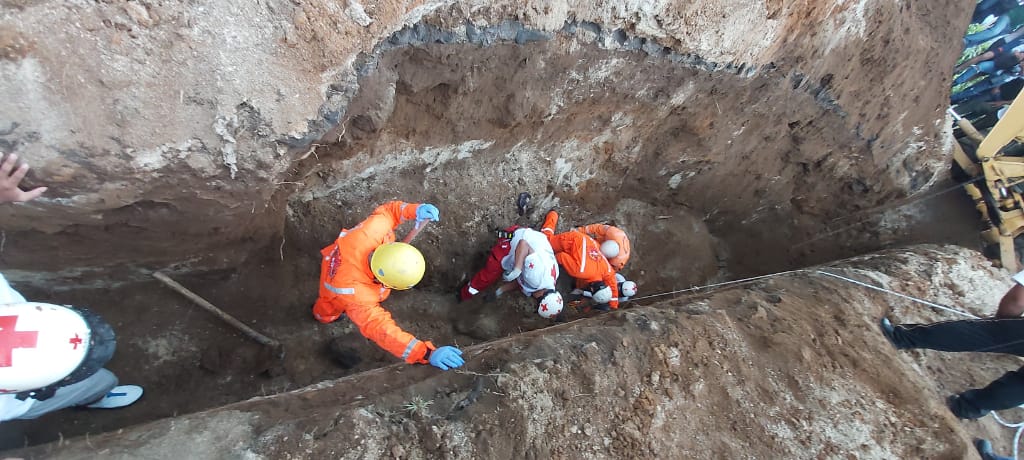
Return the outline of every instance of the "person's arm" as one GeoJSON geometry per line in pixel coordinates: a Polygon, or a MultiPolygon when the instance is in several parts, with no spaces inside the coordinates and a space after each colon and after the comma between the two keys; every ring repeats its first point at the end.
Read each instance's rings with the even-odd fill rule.
{"type": "Polygon", "coordinates": [[[609,286],[612,292],[612,299],[609,303],[609,306],[613,309],[617,309],[619,306],[619,293],[618,284],[617,280],[615,276],[615,272],[609,271],[603,278],[603,282],[608,286],[609,286]]]}
{"type": "Polygon", "coordinates": [[[435,347],[429,342],[420,341],[397,325],[390,313],[378,304],[350,304],[345,313],[357,326],[362,334],[380,347],[409,364],[428,364],[427,356],[435,347]]]}
{"type": "Polygon", "coordinates": [[[392,201],[383,204],[375,209],[371,214],[368,219],[379,217],[385,218],[389,223],[392,230],[396,228],[402,223],[416,218],[416,210],[420,204],[416,203],[408,203],[400,201],[392,201]]]}
{"type": "Polygon", "coordinates": [[[984,61],[989,60],[995,57],[995,53],[991,51],[987,51],[967,61],[956,67],[953,74],[955,75],[960,73],[965,69],[980,62],[984,61]]]}
{"type": "Polygon", "coordinates": [[[511,281],[513,282],[508,282],[504,283],[495,290],[495,298],[505,293],[510,292],[519,288],[519,284],[515,281],[511,281]]]}
{"type": "Polygon", "coordinates": [[[580,227],[577,227],[576,230],[588,235],[600,242],[606,238],[606,232],[608,225],[599,223],[595,223],[580,227]]]}
{"type": "Polygon", "coordinates": [[[1024,286],[1016,282],[1003,297],[1000,302],[995,317],[998,318],[1016,318],[1024,314],[1024,286]]]}
{"type": "MultiPolygon", "coordinates": [[[[30,166],[26,163],[16,168],[18,157],[16,154],[10,154],[5,157],[0,165],[0,204],[11,202],[26,202],[41,196],[47,189],[47,187],[38,187],[29,191],[24,191],[19,188],[20,183],[27,173],[30,166]]],[[[0,151],[0,157],[5,156],[0,151]]]]}
{"type": "Polygon", "coordinates": [[[1024,27],[1020,27],[1012,32],[1008,34],[1003,36],[1004,41],[1006,44],[1010,44],[1017,39],[1024,35],[1024,27]]]}
{"type": "Polygon", "coordinates": [[[526,257],[533,252],[531,246],[524,240],[520,240],[515,249],[514,265],[513,270],[517,270],[521,271],[523,267],[526,257]]]}

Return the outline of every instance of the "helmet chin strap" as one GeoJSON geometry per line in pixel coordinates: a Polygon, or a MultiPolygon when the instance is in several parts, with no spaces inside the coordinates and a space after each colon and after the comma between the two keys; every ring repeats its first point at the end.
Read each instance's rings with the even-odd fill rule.
{"type": "Polygon", "coordinates": [[[538,306],[547,295],[557,292],[555,289],[545,289],[536,291],[533,295],[538,306]]]}

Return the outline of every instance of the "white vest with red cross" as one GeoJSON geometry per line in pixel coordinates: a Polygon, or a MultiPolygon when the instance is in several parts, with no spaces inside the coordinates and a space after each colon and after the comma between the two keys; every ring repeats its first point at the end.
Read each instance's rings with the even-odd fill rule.
{"type": "Polygon", "coordinates": [[[31,302],[0,305],[0,394],[34,390],[55,383],[72,373],[83,361],[87,354],[90,341],[90,328],[83,317],[73,309],[57,305],[31,302]]]}

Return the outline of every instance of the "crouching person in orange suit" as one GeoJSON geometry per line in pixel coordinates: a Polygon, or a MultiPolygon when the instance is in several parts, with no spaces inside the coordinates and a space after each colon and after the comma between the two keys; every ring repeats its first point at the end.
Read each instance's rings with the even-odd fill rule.
{"type": "Polygon", "coordinates": [[[617,227],[606,224],[597,223],[575,228],[576,231],[587,234],[600,244],[600,251],[606,258],[616,272],[622,271],[630,256],[630,240],[624,231],[617,227]]]}
{"type": "Polygon", "coordinates": [[[554,234],[559,216],[553,209],[547,214],[541,230],[547,236],[559,264],[564,268],[566,273],[574,278],[578,289],[588,288],[593,291],[592,300],[598,305],[606,305],[613,309],[618,309],[619,305],[618,283],[615,277],[616,272],[606,258],[600,251],[600,245],[592,238],[586,234],[575,230],[562,233],[554,234]]]}
{"type": "Polygon", "coordinates": [[[425,270],[425,262],[421,253],[410,244],[395,241],[394,230],[404,221],[415,220],[417,230],[428,222],[439,220],[439,210],[433,204],[421,204],[392,201],[379,206],[368,218],[354,228],[342,230],[336,240],[321,251],[322,257],[319,297],[313,308],[313,316],[322,323],[334,322],[343,314],[356,324],[362,334],[382,348],[409,364],[430,364],[443,370],[460,367],[464,363],[461,350],[451,346],[435,347],[431,342],[418,339],[398,326],[390,313],[379,304],[387,299],[392,289],[404,290],[412,287],[421,280],[425,270]]]}

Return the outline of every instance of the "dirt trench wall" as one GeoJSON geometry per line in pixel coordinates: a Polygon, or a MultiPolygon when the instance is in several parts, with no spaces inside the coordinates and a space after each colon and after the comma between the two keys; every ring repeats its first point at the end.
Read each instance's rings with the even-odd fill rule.
{"type": "MultiPolygon", "coordinates": [[[[791,139],[793,156],[769,152],[767,161],[785,164],[807,175],[839,176],[839,197],[813,189],[786,205],[782,187],[764,204],[760,195],[775,175],[760,177],[743,167],[734,174],[759,181],[729,199],[736,203],[711,224],[722,226],[779,205],[777,221],[791,221],[791,209],[814,215],[825,201],[855,207],[927,186],[943,158],[942,114],[953,43],[968,15],[949,2],[747,2],[737,1],[638,3],[574,2],[338,2],[150,1],[74,2],[7,0],[0,17],[0,148],[21,154],[35,166],[32,183],[52,186],[46,197],[29,205],[2,208],[4,271],[17,282],[103,275],[102,282],[139,276],[138,269],[172,265],[184,270],[235,266],[255,249],[279,244],[289,197],[317,196],[326,189],[306,174],[347,179],[355,163],[333,172],[339,161],[377,162],[382,154],[431,156],[429,151],[461,151],[482,145],[511,150],[528,126],[563,129],[562,140],[521,144],[522,149],[569,156],[572,161],[631,161],[635,140],[652,134],[667,143],[681,132],[699,140],[688,147],[731,162],[756,156],[759,140],[791,139]],[[565,92],[573,98],[559,103],[560,88],[524,95],[505,88],[507,100],[462,100],[482,106],[498,102],[515,123],[484,132],[491,136],[434,137],[399,131],[388,137],[358,139],[356,131],[381,129],[367,113],[388,107],[388,99],[372,99],[388,79],[362,86],[383,43],[416,36],[412,23],[454,33],[472,43],[471,31],[488,31],[474,44],[412,48],[398,53],[428,53],[438,66],[421,70],[423,82],[454,72],[439,57],[460,49],[488,58],[487,44],[499,47],[494,54],[522,58],[526,68],[563,51],[592,61],[576,66],[561,63],[561,71],[590,71],[592,94],[565,92]],[[648,67],[705,78],[705,73],[769,76],[727,86],[717,95],[710,84],[696,86],[702,93],[683,109],[684,125],[660,125],[661,112],[642,106],[689,98],[685,87],[669,89],[678,76],[648,87],[671,92],[639,95],[637,114],[601,106],[602,88],[618,89],[617,105],[634,79],[655,78],[648,67]],[[623,137],[593,143],[600,134],[621,127],[628,117],[634,121],[623,137]],[[730,131],[745,144],[741,151],[721,155],[730,131]],[[759,120],[748,125],[729,122],[732,109],[759,120]],[[510,38],[500,34],[509,20],[518,28],[510,38]],[[591,110],[600,115],[595,126],[586,122],[591,110]],[[368,154],[356,147],[372,146],[383,153],[368,154]],[[314,142],[328,147],[308,155],[314,142]],[[774,96],[757,97],[766,86],[774,96]]],[[[631,181],[659,180],[624,195],[671,195],[656,184],[678,184],[704,160],[666,151],[670,145],[643,145],[644,174],[631,181]],[[699,163],[685,167],[669,166],[678,161],[699,163]]],[[[557,189],[566,181],[586,182],[578,173],[558,172],[535,184],[540,190],[557,189]]],[[[411,97],[395,97],[394,104],[428,102],[433,87],[402,87],[411,97]]],[[[467,120],[414,118],[400,128],[461,124],[467,120]]],[[[465,184],[431,184],[430,193],[443,200],[442,192],[465,184]]],[[[366,180],[386,182],[389,172],[371,170],[366,180]]],[[[554,82],[572,82],[571,74],[544,74],[554,82]]],[[[452,114],[405,112],[406,116],[426,117],[452,114]]],[[[376,198],[393,192],[371,189],[365,194],[376,198]]],[[[696,212],[711,213],[709,197],[696,212]]],[[[511,160],[497,163],[498,171],[517,164],[511,160]]],[[[699,179],[677,194],[703,186],[699,179]]],[[[331,198],[345,205],[356,196],[331,198]]],[[[467,174],[481,176],[486,169],[469,169],[467,174]]],[[[563,198],[586,192],[572,189],[563,198]]],[[[410,59],[406,66],[430,61],[410,59]]]]}
{"type": "Polygon", "coordinates": [[[980,314],[989,314],[1008,285],[1007,275],[989,267],[979,254],[956,247],[921,246],[849,260],[697,295],[689,295],[474,346],[466,350],[467,364],[461,371],[441,372],[427,366],[392,366],[294,391],[84,439],[72,439],[11,454],[51,458],[132,458],[144,453],[147,457],[236,458],[850,458],[969,458],[970,435],[992,438],[1003,448],[1013,433],[996,427],[990,419],[967,425],[956,420],[941,403],[946,394],[983,384],[1020,364],[1010,356],[986,355],[968,361],[963,355],[924,351],[897,352],[880,335],[875,320],[891,308],[897,322],[935,321],[951,315],[814,272],[823,270],[980,314]]]}

